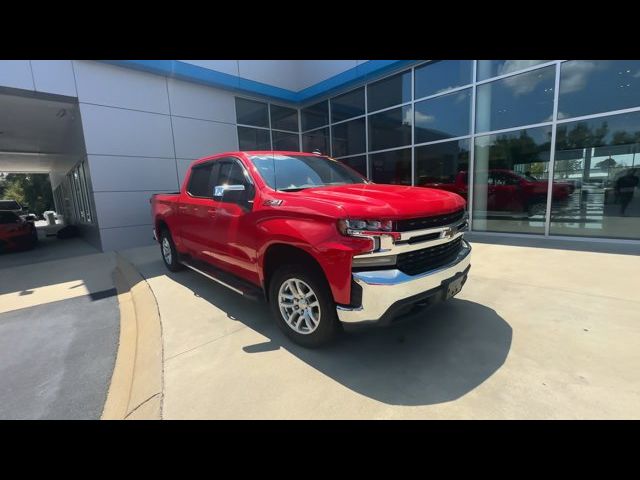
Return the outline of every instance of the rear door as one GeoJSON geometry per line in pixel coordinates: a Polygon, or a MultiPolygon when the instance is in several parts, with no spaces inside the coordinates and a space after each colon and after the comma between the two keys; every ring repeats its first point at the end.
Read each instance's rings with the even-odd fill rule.
{"type": "Polygon", "coordinates": [[[198,258],[202,258],[203,252],[207,247],[207,233],[210,228],[216,213],[216,203],[213,198],[213,188],[218,168],[218,161],[213,161],[196,165],[191,170],[186,192],[182,194],[178,207],[179,222],[180,226],[179,234],[186,250],[192,255],[198,258]]]}

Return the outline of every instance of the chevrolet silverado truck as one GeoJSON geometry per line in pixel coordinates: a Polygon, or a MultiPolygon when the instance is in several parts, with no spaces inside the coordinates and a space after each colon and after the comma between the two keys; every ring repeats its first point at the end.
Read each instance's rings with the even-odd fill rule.
{"type": "Polygon", "coordinates": [[[160,245],[161,257],[171,272],[187,267],[248,298],[266,300],[279,327],[295,342],[306,347],[316,347],[329,342],[344,324],[388,324],[407,313],[456,295],[465,283],[470,267],[470,245],[462,238],[467,226],[466,201],[455,193],[434,189],[373,183],[342,163],[320,154],[278,151],[249,151],[219,154],[194,161],[186,173],[180,192],[154,195],[150,198],[154,229],[153,235],[160,245]]]}
{"type": "MultiPolygon", "coordinates": [[[[487,211],[497,213],[502,212],[517,213],[522,212],[527,216],[546,215],[548,180],[540,180],[529,174],[522,174],[506,169],[492,169],[487,172],[487,211]]],[[[425,187],[442,189],[456,193],[466,199],[468,191],[468,176],[466,171],[460,171],[454,177],[453,175],[447,180],[424,177],[417,180],[418,185],[425,187]]],[[[554,181],[552,187],[552,201],[559,201],[565,200],[574,192],[575,188],[571,183],[554,181]]]]}

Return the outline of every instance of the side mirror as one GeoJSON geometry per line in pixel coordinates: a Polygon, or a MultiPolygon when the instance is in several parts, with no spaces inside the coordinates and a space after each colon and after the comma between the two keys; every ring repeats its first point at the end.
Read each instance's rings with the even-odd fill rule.
{"type": "Polygon", "coordinates": [[[215,186],[213,196],[218,198],[222,198],[224,194],[225,191],[245,191],[245,186],[241,184],[236,184],[238,185],[223,185],[215,186]]]}

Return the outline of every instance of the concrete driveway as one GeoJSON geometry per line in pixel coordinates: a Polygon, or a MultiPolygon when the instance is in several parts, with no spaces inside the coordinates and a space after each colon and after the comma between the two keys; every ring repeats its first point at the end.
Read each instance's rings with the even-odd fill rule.
{"type": "Polygon", "coordinates": [[[122,252],[146,278],[158,301],[163,330],[164,352],[164,418],[398,419],[403,418],[445,419],[640,418],[640,298],[640,256],[475,243],[470,278],[458,298],[421,313],[418,318],[387,328],[345,333],[336,343],[322,350],[306,350],[289,342],[274,325],[264,304],[249,302],[191,271],[170,273],[165,270],[157,247],[146,247],[122,252]]]}

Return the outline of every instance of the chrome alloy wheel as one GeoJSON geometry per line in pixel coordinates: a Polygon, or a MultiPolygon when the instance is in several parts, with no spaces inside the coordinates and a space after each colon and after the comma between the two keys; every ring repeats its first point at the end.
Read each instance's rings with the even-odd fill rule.
{"type": "Polygon", "coordinates": [[[168,238],[165,236],[162,241],[162,251],[163,257],[165,261],[168,265],[171,265],[172,261],[172,256],[171,247],[168,238]]]}
{"type": "Polygon", "coordinates": [[[279,308],[283,318],[289,327],[296,332],[302,334],[309,334],[315,331],[319,324],[321,317],[320,305],[317,297],[315,293],[308,284],[303,281],[296,278],[292,278],[284,281],[279,290],[278,297],[279,308]]]}

